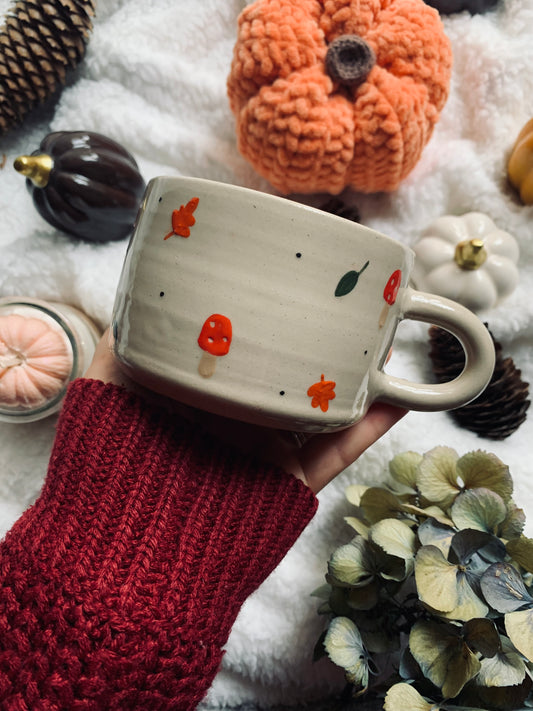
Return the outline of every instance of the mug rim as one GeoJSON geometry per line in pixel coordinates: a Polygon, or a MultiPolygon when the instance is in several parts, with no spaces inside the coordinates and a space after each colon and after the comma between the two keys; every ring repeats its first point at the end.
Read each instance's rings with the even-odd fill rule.
{"type": "MultiPolygon", "coordinates": [[[[293,200],[285,196],[231,183],[196,176],[174,175],[159,175],[148,180],[138,216],[139,217],[145,207],[149,197],[157,184],[164,182],[181,182],[209,187],[214,187],[221,192],[225,191],[252,196],[259,200],[287,206],[306,213],[315,215],[326,221],[336,222],[345,226],[349,224],[362,233],[366,233],[376,238],[380,238],[386,243],[410,254],[414,261],[415,251],[408,245],[374,228],[356,221],[352,221],[339,215],[325,211],[320,208],[293,200]]],[[[133,239],[136,231],[138,218],[129,239],[133,239]]]]}

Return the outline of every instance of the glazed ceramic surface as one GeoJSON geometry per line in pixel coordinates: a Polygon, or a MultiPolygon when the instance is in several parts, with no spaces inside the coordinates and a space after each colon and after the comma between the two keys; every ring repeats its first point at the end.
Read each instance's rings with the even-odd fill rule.
{"type": "Polygon", "coordinates": [[[489,382],[495,361],[492,341],[481,321],[465,308],[439,297],[412,290],[407,286],[414,259],[412,251],[395,241],[356,223],[285,199],[239,187],[195,178],[161,177],[150,181],[129,246],[117,293],[113,316],[114,349],[123,369],[137,382],[189,405],[258,424],[304,431],[325,431],[343,428],[361,418],[375,399],[423,410],[441,410],[459,406],[477,396],[489,382]],[[457,380],[441,385],[416,384],[387,375],[382,369],[400,319],[414,318],[443,326],[457,335],[467,353],[467,368],[457,380]]]}

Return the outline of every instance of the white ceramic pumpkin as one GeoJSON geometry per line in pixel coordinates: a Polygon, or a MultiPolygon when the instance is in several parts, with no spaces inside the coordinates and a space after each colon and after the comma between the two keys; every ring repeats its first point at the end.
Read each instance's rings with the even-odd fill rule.
{"type": "Polygon", "coordinates": [[[518,264],[519,250],[516,240],[508,233],[498,228],[489,216],[479,212],[470,212],[460,216],[447,215],[437,218],[423,232],[420,241],[413,247],[416,257],[412,277],[416,288],[444,296],[462,304],[476,313],[493,307],[514,290],[519,280],[518,264]]]}

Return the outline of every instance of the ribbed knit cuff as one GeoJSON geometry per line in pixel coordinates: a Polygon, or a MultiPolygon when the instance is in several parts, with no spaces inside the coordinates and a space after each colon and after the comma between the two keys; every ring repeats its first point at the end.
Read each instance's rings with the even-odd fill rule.
{"type": "Polygon", "coordinates": [[[25,708],[7,699],[22,699],[32,710],[45,700],[47,709],[91,710],[114,709],[193,709],[202,698],[219,666],[222,648],[242,603],[282,559],[317,509],[314,494],[292,476],[221,443],[191,423],[159,410],[120,388],[90,380],[76,380],[70,386],[58,427],[46,481],[39,499],[14,526],[0,548],[0,708],[25,708]]]}

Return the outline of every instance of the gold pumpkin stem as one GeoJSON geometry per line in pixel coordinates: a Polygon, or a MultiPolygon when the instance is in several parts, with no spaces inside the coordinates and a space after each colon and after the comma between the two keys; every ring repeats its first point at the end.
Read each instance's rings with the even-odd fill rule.
{"type": "Polygon", "coordinates": [[[461,269],[473,271],[479,268],[486,260],[488,255],[482,239],[473,239],[469,240],[463,241],[456,245],[454,260],[461,269]]]}
{"type": "Polygon", "coordinates": [[[47,185],[53,165],[53,160],[48,154],[40,154],[38,155],[23,155],[16,158],[13,165],[15,170],[25,176],[33,182],[36,187],[43,188],[47,185]]]}

